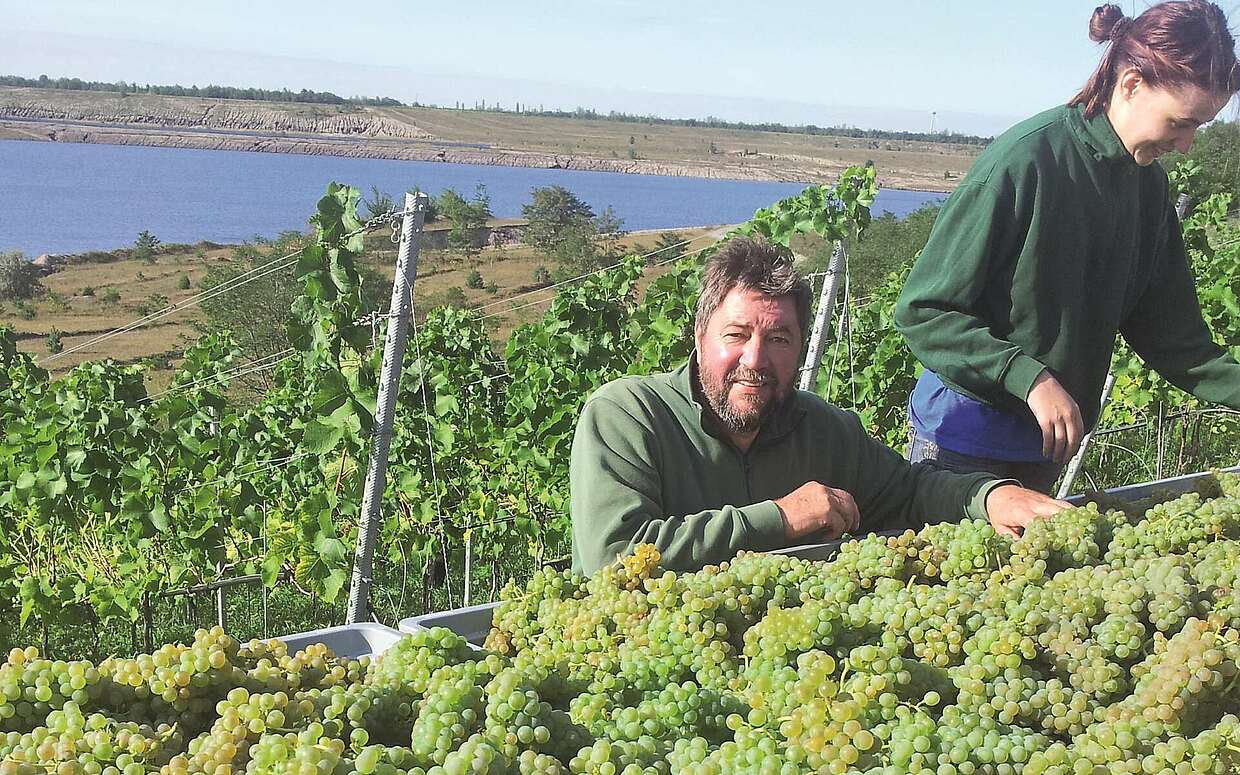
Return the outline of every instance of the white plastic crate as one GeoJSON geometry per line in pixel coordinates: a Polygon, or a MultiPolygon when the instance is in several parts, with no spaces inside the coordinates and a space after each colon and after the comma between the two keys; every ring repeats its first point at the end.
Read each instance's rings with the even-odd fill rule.
{"type": "Polygon", "coordinates": [[[398,623],[399,630],[404,633],[411,633],[435,627],[444,627],[464,637],[474,649],[480,650],[490,630],[494,611],[499,603],[486,603],[440,612],[436,612],[404,619],[398,623]]]}
{"type": "MultiPolygon", "coordinates": [[[[491,627],[492,618],[497,603],[482,604],[406,618],[399,622],[398,627],[402,633],[411,633],[435,627],[444,627],[464,637],[473,648],[480,650],[491,627]]],[[[1154,493],[1164,493],[1172,496],[1192,490],[1203,478],[1210,476],[1210,471],[1114,488],[1106,491],[1107,495],[1126,500],[1138,500],[1154,493]]],[[[834,557],[844,540],[834,540],[827,542],[801,545],[775,550],[774,553],[787,554],[807,560],[828,560],[834,557]]],[[[1074,503],[1083,502],[1083,496],[1075,496],[1067,500],[1074,503]]],[[[898,535],[901,531],[879,531],[883,535],[898,535]]],[[[1227,472],[1240,472],[1240,466],[1222,469],[1227,472]]]]}
{"type": "Polygon", "coordinates": [[[353,658],[365,656],[378,656],[405,636],[401,631],[376,623],[360,623],[320,629],[279,637],[287,646],[290,653],[301,650],[316,643],[323,643],[338,656],[353,658]]]}

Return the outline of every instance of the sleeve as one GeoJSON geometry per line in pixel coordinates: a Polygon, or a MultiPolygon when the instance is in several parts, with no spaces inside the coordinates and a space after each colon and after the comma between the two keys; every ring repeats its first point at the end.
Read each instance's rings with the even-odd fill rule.
{"type": "Polygon", "coordinates": [[[1196,282],[1187,258],[1179,222],[1174,210],[1168,202],[1155,274],[1119,330],[1137,354],[1168,381],[1203,400],[1240,410],[1240,364],[1221,346],[1215,342],[1203,317],[1196,289],[1196,282]]]}
{"type": "Polygon", "coordinates": [[[993,489],[1003,484],[1017,484],[1012,480],[1001,480],[985,473],[961,474],[944,470],[925,462],[911,464],[892,449],[869,436],[856,416],[849,413],[851,420],[848,431],[853,438],[850,447],[858,450],[856,481],[850,489],[861,513],[863,531],[918,529],[927,524],[942,522],[958,522],[964,518],[987,519],[985,499],[993,489]]]}
{"type": "Polygon", "coordinates": [[[981,294],[993,272],[993,264],[1004,256],[1016,256],[1022,242],[1013,191],[999,191],[996,184],[988,180],[961,186],[944,205],[898,299],[894,315],[895,327],[906,339],[913,354],[930,370],[978,396],[992,396],[1000,389],[1023,401],[1045,366],[1022,351],[1016,344],[995,335],[979,311],[981,294]]]}
{"type": "Polygon", "coordinates": [[[654,430],[612,399],[596,397],[587,402],[575,431],[570,462],[570,506],[575,563],[583,573],[591,574],[642,543],[653,543],[663,555],[663,567],[674,570],[692,570],[729,559],[742,549],[762,551],[785,545],[785,528],[781,512],[772,500],[683,514],[668,514],[662,502],[662,475],[654,430]]]}

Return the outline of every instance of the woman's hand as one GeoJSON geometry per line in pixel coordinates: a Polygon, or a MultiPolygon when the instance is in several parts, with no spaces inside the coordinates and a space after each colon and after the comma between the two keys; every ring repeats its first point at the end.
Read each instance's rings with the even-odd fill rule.
{"type": "Polygon", "coordinates": [[[1077,403],[1048,371],[1043,371],[1034,382],[1026,400],[1041,429],[1043,440],[1043,455],[1061,464],[1070,459],[1079,447],[1084,434],[1083,420],[1077,403]]]}

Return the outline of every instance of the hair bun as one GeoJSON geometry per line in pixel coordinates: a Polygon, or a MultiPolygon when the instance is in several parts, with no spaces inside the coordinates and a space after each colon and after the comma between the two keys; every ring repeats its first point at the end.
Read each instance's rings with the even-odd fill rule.
{"type": "Polygon", "coordinates": [[[1118,5],[1112,4],[1106,4],[1095,8],[1089,26],[1089,38],[1096,42],[1103,42],[1118,39],[1132,22],[1118,5]]]}

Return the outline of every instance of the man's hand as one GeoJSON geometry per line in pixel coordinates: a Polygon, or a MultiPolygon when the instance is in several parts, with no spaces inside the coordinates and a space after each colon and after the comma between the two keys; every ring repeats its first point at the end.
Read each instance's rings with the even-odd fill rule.
{"type": "Polygon", "coordinates": [[[1084,434],[1083,420],[1077,403],[1048,371],[1043,371],[1034,382],[1026,400],[1041,429],[1043,440],[1043,455],[1058,463],[1064,463],[1076,453],[1084,434]]]}
{"type": "Polygon", "coordinates": [[[810,481],[785,496],[774,501],[783,515],[788,540],[798,539],[815,532],[825,532],[827,540],[836,538],[845,532],[854,532],[859,528],[860,514],[853,497],[847,491],[829,487],[815,481],[810,481]]]}
{"type": "Polygon", "coordinates": [[[986,498],[985,506],[990,524],[997,533],[1017,538],[1021,535],[1025,526],[1035,519],[1048,517],[1072,506],[1068,502],[1052,498],[1039,492],[1014,485],[1002,485],[990,491],[986,498]]]}

